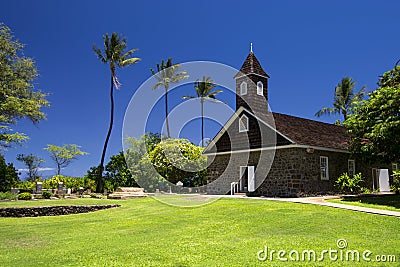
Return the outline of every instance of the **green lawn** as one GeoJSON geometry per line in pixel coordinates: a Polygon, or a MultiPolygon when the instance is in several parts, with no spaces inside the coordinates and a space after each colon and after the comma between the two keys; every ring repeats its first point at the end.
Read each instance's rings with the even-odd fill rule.
{"type": "Polygon", "coordinates": [[[387,210],[396,211],[400,212],[400,195],[386,195],[388,196],[384,196],[362,197],[348,198],[342,199],[338,199],[328,200],[328,202],[332,202],[336,203],[345,204],[356,206],[360,206],[369,208],[382,209],[387,210]]]}
{"type": "Polygon", "coordinates": [[[398,266],[400,259],[400,218],[362,213],[320,206],[261,200],[241,199],[221,199],[210,204],[193,208],[185,208],[166,205],[152,198],[123,201],[87,199],[27,202],[0,202],[0,207],[16,205],[68,205],[120,203],[122,207],[99,211],[92,213],[54,217],[18,218],[0,218],[0,266],[398,266]],[[328,255],[323,262],[280,262],[274,254],[274,260],[261,262],[257,258],[257,253],[267,245],[270,250],[299,250],[314,250],[318,253],[324,250],[333,249],[339,250],[335,242],[341,238],[346,239],[348,245],[347,249],[363,251],[368,249],[374,253],[369,257],[374,260],[375,255],[395,255],[397,263],[358,262],[330,261],[328,255]]]}

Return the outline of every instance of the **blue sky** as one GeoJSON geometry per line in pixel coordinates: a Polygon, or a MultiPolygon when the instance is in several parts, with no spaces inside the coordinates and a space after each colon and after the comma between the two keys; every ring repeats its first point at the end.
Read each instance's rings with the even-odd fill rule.
{"type": "MultiPolygon", "coordinates": [[[[10,27],[18,39],[26,45],[24,53],[36,61],[40,76],[35,82],[36,86],[49,94],[50,108],[44,109],[48,119],[35,126],[26,121],[20,121],[15,129],[30,135],[30,140],[21,147],[16,147],[4,152],[7,162],[13,162],[19,169],[24,166],[14,159],[18,153],[34,153],[47,160],[43,167],[55,167],[44,148],[48,144],[60,145],[74,142],[90,155],[85,155],[61,172],[66,175],[79,176],[84,175],[89,167],[98,165],[109,119],[109,70],[107,66],[99,62],[92,50],[92,44],[102,46],[102,37],[105,33],[118,32],[126,37],[129,48],[140,48],[134,55],[143,59],[137,64],[117,72],[123,87],[115,93],[116,106],[115,123],[106,158],[122,150],[122,125],[125,112],[131,98],[139,86],[151,76],[150,69],[162,60],[172,57],[175,63],[202,60],[219,62],[239,69],[249,51],[249,43],[253,41],[255,54],[269,75],[269,100],[272,111],[313,119],[316,111],[323,107],[331,105],[334,86],[345,76],[353,77],[357,82],[356,89],[364,85],[370,90],[375,90],[378,75],[392,68],[400,56],[399,45],[400,37],[398,33],[400,2],[396,1],[185,1],[52,1],[3,1],[0,11],[0,20],[10,27]]],[[[185,136],[191,138],[194,143],[199,143],[200,124],[194,120],[183,131],[185,136]]],[[[187,86],[171,98],[171,106],[181,102],[181,94],[193,94],[192,88],[187,86]]],[[[206,135],[212,137],[217,131],[217,125],[210,122],[206,129],[206,135]]],[[[233,108],[234,95],[221,93],[221,98],[233,108]]],[[[323,117],[318,120],[333,122],[338,117],[323,117]]],[[[46,171],[43,175],[52,175],[56,171],[46,171]]]]}

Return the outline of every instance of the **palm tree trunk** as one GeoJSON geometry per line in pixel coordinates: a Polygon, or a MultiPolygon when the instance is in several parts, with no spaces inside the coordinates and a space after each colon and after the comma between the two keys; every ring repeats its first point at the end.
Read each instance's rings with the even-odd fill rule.
{"type": "Polygon", "coordinates": [[[203,105],[204,105],[203,99],[199,100],[201,101],[201,118],[202,136],[201,134],[202,142],[202,147],[204,147],[204,109],[203,105]]]}
{"type": "Polygon", "coordinates": [[[168,87],[165,87],[165,108],[166,120],[167,136],[169,139],[170,137],[170,131],[168,117],[168,87]]]}
{"type": "Polygon", "coordinates": [[[101,160],[98,170],[98,175],[96,188],[96,192],[98,193],[102,193],[103,191],[103,178],[102,176],[104,168],[104,162],[107,148],[112,129],[113,125],[114,115],[114,109],[113,84],[113,75],[111,75],[111,80],[110,99],[111,105],[110,116],[110,120],[109,127],[106,138],[103,148],[101,160]]]}

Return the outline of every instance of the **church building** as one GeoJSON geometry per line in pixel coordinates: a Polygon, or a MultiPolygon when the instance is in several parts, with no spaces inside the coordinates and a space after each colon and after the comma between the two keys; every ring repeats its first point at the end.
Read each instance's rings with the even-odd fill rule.
{"type": "Polygon", "coordinates": [[[348,138],[345,127],[273,112],[268,109],[268,81],[270,77],[264,70],[252,50],[245,60],[239,72],[235,75],[236,85],[236,111],[203,152],[209,160],[207,188],[208,194],[227,194],[239,192],[249,195],[278,196],[286,197],[307,195],[326,194],[335,191],[334,182],[341,174],[347,172],[350,176],[366,169],[366,177],[372,172],[370,167],[355,159],[347,149],[346,145],[348,138]]]}

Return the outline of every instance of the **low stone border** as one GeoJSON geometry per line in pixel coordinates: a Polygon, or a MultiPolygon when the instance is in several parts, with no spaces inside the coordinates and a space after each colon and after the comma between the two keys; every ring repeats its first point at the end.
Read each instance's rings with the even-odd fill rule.
{"type": "Polygon", "coordinates": [[[120,204],[110,204],[106,205],[102,205],[82,206],[55,206],[33,207],[22,207],[4,208],[0,208],[0,217],[27,217],[50,216],[54,216],[74,214],[85,213],[92,212],[105,209],[120,207],[120,204]]]}

